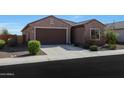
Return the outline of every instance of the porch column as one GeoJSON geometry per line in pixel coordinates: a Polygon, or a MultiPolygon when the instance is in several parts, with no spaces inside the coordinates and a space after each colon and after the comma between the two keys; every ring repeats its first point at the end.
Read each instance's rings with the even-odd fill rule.
{"type": "Polygon", "coordinates": [[[34,40],[36,40],[36,28],[35,27],[33,28],[34,40]]]}

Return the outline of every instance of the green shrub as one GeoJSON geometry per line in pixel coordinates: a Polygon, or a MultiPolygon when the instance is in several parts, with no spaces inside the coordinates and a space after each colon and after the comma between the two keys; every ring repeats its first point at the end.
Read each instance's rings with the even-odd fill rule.
{"type": "Polygon", "coordinates": [[[97,40],[92,40],[92,39],[88,41],[89,43],[89,45],[97,45],[97,40]]]}
{"type": "Polygon", "coordinates": [[[5,45],[6,44],[5,40],[0,39],[0,49],[2,49],[5,45]]]}
{"type": "Polygon", "coordinates": [[[8,46],[15,47],[13,46],[17,46],[17,39],[15,38],[9,38],[7,42],[8,46]]]}
{"type": "Polygon", "coordinates": [[[30,54],[35,55],[36,55],[40,52],[40,48],[41,46],[40,41],[34,40],[30,40],[28,43],[28,49],[30,53],[30,54]]]}
{"type": "Polygon", "coordinates": [[[106,34],[107,42],[109,44],[116,44],[117,42],[117,33],[110,29],[111,30],[107,30],[105,34],[106,34]]]}
{"type": "Polygon", "coordinates": [[[109,44],[108,47],[110,50],[115,50],[116,49],[116,45],[114,44],[109,44]]]}
{"type": "Polygon", "coordinates": [[[95,40],[89,39],[91,40],[86,41],[83,47],[85,49],[89,49],[91,47],[89,46],[96,45],[97,45],[97,42],[99,41],[95,40]]]}
{"type": "Polygon", "coordinates": [[[90,51],[98,51],[98,46],[94,45],[92,45],[89,47],[90,51]]]}

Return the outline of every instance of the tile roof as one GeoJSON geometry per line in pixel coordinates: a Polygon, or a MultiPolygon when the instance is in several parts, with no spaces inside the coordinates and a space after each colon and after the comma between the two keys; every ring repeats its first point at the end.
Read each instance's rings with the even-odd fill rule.
{"type": "MultiPolygon", "coordinates": [[[[59,19],[63,21],[68,24],[73,25],[71,26],[82,25],[88,23],[93,20],[97,20],[96,19],[92,19],[80,22],[74,22],[69,20],[58,18],[59,19]]],[[[44,19],[44,18],[37,20],[33,22],[29,23],[30,24],[37,22],[43,19],[44,19]]],[[[53,17],[57,18],[58,17],[52,16],[53,17]]],[[[47,16],[49,17],[51,16],[47,16]]],[[[47,18],[46,16],[45,19],[46,17],[47,18]]]]}
{"type": "MultiPolygon", "coordinates": [[[[24,27],[22,31],[28,26],[34,23],[49,17],[53,17],[63,21],[64,22],[71,25],[72,26],[77,26],[86,24],[94,20],[97,21],[96,19],[92,19],[80,22],[74,22],[72,21],[59,18],[56,17],[52,15],[48,16],[44,18],[37,20],[28,24],[27,25],[25,28],[24,27]]],[[[103,22],[102,24],[104,25],[103,22]]],[[[99,21],[98,20],[98,22],[99,22],[99,21]]],[[[100,21],[100,23],[101,23],[101,22],[100,21]]]]}
{"type": "Polygon", "coordinates": [[[92,19],[79,22],[75,22],[63,19],[60,19],[66,22],[67,23],[68,23],[73,26],[82,25],[86,24],[94,20],[95,20],[97,19],[92,19]]]}
{"type": "Polygon", "coordinates": [[[84,21],[77,23],[80,24],[84,24],[88,23],[93,20],[95,19],[91,19],[89,20],[84,21]]]}
{"type": "Polygon", "coordinates": [[[76,24],[75,25],[75,26],[82,25],[86,24],[95,19],[89,19],[91,20],[87,20],[85,21],[79,22],[76,24]]]}
{"type": "Polygon", "coordinates": [[[95,19],[89,19],[91,20],[87,20],[85,21],[79,22],[75,25],[74,26],[84,25],[92,21],[96,21],[104,25],[106,25],[101,22],[95,19]]]}
{"type": "Polygon", "coordinates": [[[78,24],[75,22],[63,19],[60,19],[63,21],[73,26],[74,25],[78,24]]]}

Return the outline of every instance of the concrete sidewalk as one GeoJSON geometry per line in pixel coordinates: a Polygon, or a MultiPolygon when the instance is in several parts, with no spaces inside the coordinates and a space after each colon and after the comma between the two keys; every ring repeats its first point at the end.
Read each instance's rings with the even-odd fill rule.
{"type": "Polygon", "coordinates": [[[61,45],[63,46],[45,46],[47,47],[43,46],[42,50],[48,55],[34,56],[27,57],[13,58],[1,58],[0,61],[0,66],[5,65],[9,65],[20,64],[29,63],[44,62],[58,60],[74,59],[77,58],[84,58],[93,57],[102,56],[117,55],[124,54],[124,49],[122,50],[116,50],[100,51],[93,52],[86,50],[76,47],[70,46],[65,46],[61,45]]]}

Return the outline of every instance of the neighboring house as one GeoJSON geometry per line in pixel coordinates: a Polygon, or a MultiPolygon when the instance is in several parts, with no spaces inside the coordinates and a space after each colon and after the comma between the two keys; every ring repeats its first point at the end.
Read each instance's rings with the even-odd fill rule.
{"type": "Polygon", "coordinates": [[[106,29],[111,29],[115,32],[117,33],[117,34],[118,43],[124,43],[124,21],[119,21],[121,22],[117,22],[106,24],[106,29]]]}
{"type": "Polygon", "coordinates": [[[23,36],[25,41],[33,40],[37,40],[41,41],[41,44],[76,44],[83,45],[90,41],[91,40],[95,40],[99,45],[105,44],[104,29],[105,25],[97,20],[94,19],[78,23],[67,20],[61,19],[54,16],[49,16],[44,18],[28,24],[27,25],[22,31],[23,36]]]}

